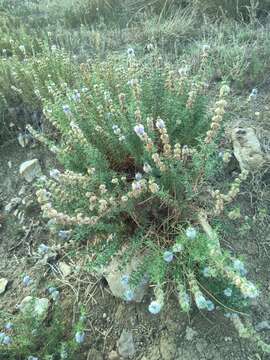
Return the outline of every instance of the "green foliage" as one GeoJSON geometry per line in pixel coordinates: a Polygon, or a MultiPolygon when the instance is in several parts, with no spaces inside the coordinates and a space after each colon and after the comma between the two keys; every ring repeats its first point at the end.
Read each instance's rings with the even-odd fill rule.
{"type": "MultiPolygon", "coordinates": [[[[67,324],[66,319],[64,319],[62,309],[59,305],[55,305],[50,315],[50,319],[42,321],[35,317],[30,313],[19,314],[12,322],[13,325],[11,330],[5,331],[11,338],[11,343],[7,346],[0,344],[0,357],[7,360],[24,360],[31,356],[36,356],[42,359],[46,359],[52,357],[55,359],[63,359],[62,355],[64,348],[67,355],[66,359],[73,359],[76,354],[76,349],[77,347],[74,341],[68,339],[67,324]]],[[[5,315],[2,319],[6,318],[5,315]]]]}
{"type": "MultiPolygon", "coordinates": [[[[43,99],[45,115],[61,136],[57,145],[58,158],[66,170],[62,173],[53,170],[52,179],[44,179],[44,189],[38,190],[37,195],[45,218],[53,219],[59,226],[74,227],[77,239],[91,236],[94,242],[91,251],[91,268],[105,265],[117,254],[122,254],[122,267],[139,254],[141,259],[138,269],[131,275],[131,287],[148,279],[155,287],[156,302],[163,307],[167,286],[172,285],[179,291],[179,301],[183,311],[189,311],[192,297],[200,309],[213,310],[215,302],[229,307],[231,303],[223,293],[228,285],[235,296],[234,305],[239,303],[238,297],[251,298],[257,296],[257,289],[245,277],[243,264],[221,249],[216,235],[205,235],[197,230],[201,221],[199,215],[203,208],[211,218],[220,207],[209,200],[204,202],[198,197],[219,170],[218,151],[215,144],[225,110],[228,86],[222,85],[218,99],[214,105],[214,115],[210,121],[209,100],[205,86],[209,53],[204,48],[196,75],[189,74],[183,69],[177,72],[175,68],[163,63],[161,58],[155,55],[143,63],[137,61],[131,48],[126,58],[112,57],[101,63],[83,64],[80,77],[84,81],[75,89],[52,86],[51,99],[43,99]],[[209,267],[211,273],[203,275],[214,280],[208,287],[208,281],[202,281],[201,276],[209,267]]],[[[239,190],[239,184],[247,176],[242,173],[227,197],[235,197],[239,190]]]]}

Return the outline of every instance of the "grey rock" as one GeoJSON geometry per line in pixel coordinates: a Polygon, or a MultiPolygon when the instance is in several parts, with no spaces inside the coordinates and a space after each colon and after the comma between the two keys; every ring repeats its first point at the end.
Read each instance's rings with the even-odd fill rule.
{"type": "Polygon", "coordinates": [[[30,314],[35,317],[42,321],[42,320],[46,319],[46,318],[48,314],[50,305],[50,301],[46,298],[35,298],[31,296],[28,296],[24,298],[19,306],[20,311],[24,314],[26,315],[30,314]]]}
{"type": "Polygon", "coordinates": [[[3,294],[6,290],[8,284],[8,280],[5,278],[0,278],[0,294],[3,294]]]}
{"type": "Polygon", "coordinates": [[[58,264],[59,269],[61,272],[63,276],[63,277],[67,277],[71,274],[72,270],[70,266],[64,262],[59,262],[59,266],[58,264]]]}
{"type": "Polygon", "coordinates": [[[270,324],[267,320],[263,320],[265,321],[262,321],[255,326],[255,330],[257,331],[270,330],[270,324]]]}
{"type": "Polygon", "coordinates": [[[31,159],[33,160],[26,161],[21,164],[20,167],[19,171],[20,175],[24,177],[26,181],[30,183],[36,178],[42,176],[41,168],[39,163],[38,159],[31,159]]]}
{"type": "Polygon", "coordinates": [[[132,299],[129,299],[130,301],[141,302],[148,289],[148,280],[143,281],[135,288],[129,287],[128,284],[123,283],[123,277],[129,277],[133,271],[137,269],[140,263],[140,258],[133,258],[129,264],[125,265],[125,267],[120,269],[121,261],[121,257],[115,257],[108,266],[103,268],[99,273],[104,276],[108,283],[109,287],[111,291],[114,296],[126,300],[128,300],[126,296],[127,292],[131,290],[132,294],[132,299]]]}
{"type": "Polygon", "coordinates": [[[133,357],[135,353],[135,348],[132,333],[124,329],[117,343],[118,349],[119,354],[124,358],[129,358],[133,357]]]}

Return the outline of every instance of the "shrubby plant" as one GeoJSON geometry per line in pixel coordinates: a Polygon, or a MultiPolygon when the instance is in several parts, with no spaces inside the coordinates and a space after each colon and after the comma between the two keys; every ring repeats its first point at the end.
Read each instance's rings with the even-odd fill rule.
{"type": "MultiPolygon", "coordinates": [[[[50,318],[43,320],[33,316],[30,311],[17,315],[13,322],[9,321],[0,324],[0,355],[7,360],[20,359],[24,360],[49,359],[73,359],[79,346],[75,340],[70,337],[66,329],[66,322],[64,318],[59,304],[56,304],[51,311],[50,318]]],[[[7,317],[7,314],[3,314],[2,321],[7,317]]]]}
{"type": "Polygon", "coordinates": [[[211,181],[222,166],[217,145],[230,91],[228,85],[222,84],[214,102],[209,99],[204,69],[209,55],[209,46],[204,46],[197,75],[190,76],[188,67],[176,70],[167,64],[156,53],[140,64],[133,49],[128,49],[126,58],[111,58],[103,63],[89,63],[81,65],[82,84],[74,90],[63,83],[59,88],[53,81],[49,84],[53,100],[44,100],[44,114],[58,135],[58,143],[54,143],[43,134],[28,126],[29,131],[40,141],[46,143],[57,156],[65,171],[53,169],[48,177],[41,179],[38,185],[37,197],[45,218],[59,227],[61,232],[72,228],[76,237],[92,236],[93,268],[106,263],[116,254],[122,253],[123,264],[136,255],[141,258],[139,268],[124,279],[127,289],[125,299],[132,302],[134,286],[146,280],[154,286],[154,297],[149,306],[150,313],[158,314],[166,304],[167,290],[172,287],[178,298],[181,311],[190,312],[193,303],[201,310],[212,311],[217,307],[223,308],[230,316],[241,313],[259,293],[255,285],[247,279],[247,272],[242,261],[221,248],[218,237],[209,224],[210,218],[217,218],[223,211],[226,204],[232,202],[240,190],[241,182],[247,179],[248,174],[245,170],[235,179],[227,193],[223,194],[217,189],[212,189],[211,181]]]}

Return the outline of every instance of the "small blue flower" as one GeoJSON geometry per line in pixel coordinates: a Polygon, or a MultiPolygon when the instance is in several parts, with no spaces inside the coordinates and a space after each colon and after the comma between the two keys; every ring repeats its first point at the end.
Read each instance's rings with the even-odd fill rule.
{"type": "Polygon", "coordinates": [[[243,262],[238,259],[236,259],[233,262],[233,266],[234,268],[241,276],[245,276],[247,274],[247,270],[246,270],[244,265],[243,262]]]}
{"type": "Polygon", "coordinates": [[[77,333],[76,331],[75,337],[75,341],[79,344],[83,343],[85,339],[85,333],[82,331],[78,331],[77,333]]]}
{"type": "Polygon", "coordinates": [[[59,238],[62,240],[68,240],[70,237],[70,233],[71,235],[70,231],[62,230],[61,229],[58,233],[59,238]]]}
{"type": "Polygon", "coordinates": [[[121,283],[126,286],[128,285],[129,281],[129,276],[130,275],[126,274],[122,276],[121,279],[121,283]]]}
{"type": "Polygon", "coordinates": [[[132,289],[127,289],[126,291],[125,289],[124,296],[124,300],[128,301],[132,301],[134,298],[134,291],[130,290],[132,289]]]}
{"type": "Polygon", "coordinates": [[[201,309],[206,309],[207,307],[207,301],[201,292],[197,292],[195,295],[195,302],[198,308],[201,309]]]}
{"type": "Polygon", "coordinates": [[[63,107],[62,107],[64,112],[66,115],[71,113],[69,105],[63,105],[63,107]]]}
{"type": "Polygon", "coordinates": [[[2,344],[7,345],[11,344],[12,340],[10,336],[6,335],[5,335],[2,341],[2,344]]]}
{"type": "Polygon", "coordinates": [[[168,263],[172,261],[174,256],[173,252],[169,251],[166,251],[163,253],[163,257],[164,261],[168,262],[168,263]]]}
{"type": "Polygon", "coordinates": [[[224,295],[228,297],[231,297],[232,293],[232,289],[230,288],[226,288],[224,291],[224,295]]]}
{"type": "Polygon", "coordinates": [[[159,129],[164,129],[165,128],[165,124],[163,120],[159,118],[156,122],[156,127],[159,129]]]}
{"type": "Polygon", "coordinates": [[[159,313],[162,307],[160,303],[156,301],[152,301],[149,306],[148,309],[151,314],[155,314],[154,315],[159,313]]]}
{"type": "Polygon", "coordinates": [[[237,319],[238,317],[239,316],[235,313],[226,312],[224,315],[226,318],[233,319],[237,319]]]}
{"type": "Polygon", "coordinates": [[[135,191],[140,191],[142,188],[142,186],[140,182],[138,181],[134,181],[132,184],[132,189],[135,191]]]}
{"type": "Polygon", "coordinates": [[[53,287],[49,287],[48,290],[49,294],[51,294],[55,291],[57,291],[57,288],[53,287]]]}
{"type": "Polygon", "coordinates": [[[56,302],[59,300],[60,296],[60,292],[57,290],[56,290],[52,292],[51,295],[52,300],[56,302]]]}
{"type": "Polygon", "coordinates": [[[5,325],[5,329],[7,330],[11,330],[13,327],[13,323],[9,322],[8,321],[5,325]]]}
{"type": "Polygon", "coordinates": [[[39,360],[39,358],[34,356],[30,356],[26,359],[29,360],[39,360]]]}
{"type": "Polygon", "coordinates": [[[58,180],[60,175],[60,171],[57,169],[52,169],[53,170],[50,170],[49,174],[51,175],[49,176],[56,180],[58,180]]]}
{"type": "Polygon", "coordinates": [[[258,90],[255,88],[253,89],[252,90],[250,96],[250,97],[255,98],[256,98],[258,94],[258,90]]]}
{"type": "Polygon", "coordinates": [[[25,275],[27,276],[24,276],[23,280],[23,284],[24,286],[28,286],[32,284],[33,280],[32,279],[29,275],[25,275]]]}
{"type": "Polygon", "coordinates": [[[145,133],[144,126],[141,124],[139,124],[135,126],[134,129],[135,133],[139,136],[143,136],[145,133]]]}
{"type": "Polygon", "coordinates": [[[74,94],[72,95],[72,99],[75,101],[79,101],[81,96],[78,90],[75,90],[74,94]]]}
{"type": "Polygon", "coordinates": [[[211,277],[211,269],[209,267],[205,267],[202,272],[204,277],[211,277]]]}
{"type": "Polygon", "coordinates": [[[46,254],[49,250],[49,247],[46,245],[42,243],[42,244],[39,245],[38,249],[38,253],[42,255],[46,254]]]}
{"type": "Polygon", "coordinates": [[[135,56],[135,52],[133,48],[128,48],[127,51],[127,55],[130,57],[134,57],[135,56]]]}
{"type": "Polygon", "coordinates": [[[142,174],[138,172],[138,173],[135,174],[135,178],[138,182],[139,181],[142,179],[142,174]]]}
{"type": "Polygon", "coordinates": [[[196,229],[192,227],[188,227],[186,230],[186,236],[190,239],[192,240],[196,238],[197,234],[197,233],[196,229]]]}
{"type": "Polygon", "coordinates": [[[213,311],[215,309],[215,305],[214,304],[211,300],[208,300],[206,301],[207,305],[207,310],[209,311],[213,311]]]}

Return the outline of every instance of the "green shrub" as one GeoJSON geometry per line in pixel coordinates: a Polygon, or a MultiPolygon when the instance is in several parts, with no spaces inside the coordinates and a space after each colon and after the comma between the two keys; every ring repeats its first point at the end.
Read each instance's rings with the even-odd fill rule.
{"type": "MultiPolygon", "coordinates": [[[[67,330],[67,325],[66,321],[63,317],[62,309],[60,309],[59,305],[55,305],[53,309],[51,310],[50,319],[42,321],[29,312],[17,315],[13,322],[9,321],[5,324],[0,324],[3,329],[0,335],[0,358],[7,360],[24,360],[35,356],[41,359],[74,359],[75,353],[78,347],[75,341],[69,338],[70,335],[67,330]],[[4,338],[1,334],[3,334],[10,339],[10,343],[5,343],[4,338]],[[61,356],[65,353],[65,357],[61,356]]],[[[6,316],[1,317],[2,322],[6,316]]]]}
{"type": "Polygon", "coordinates": [[[72,227],[85,229],[80,234],[94,234],[95,242],[91,250],[95,255],[97,266],[106,263],[117,251],[125,249],[123,262],[141,253],[142,259],[139,268],[130,275],[126,293],[126,300],[132,300],[134,286],[147,278],[154,287],[155,299],[149,306],[149,312],[158,313],[165,303],[167,287],[173,285],[178,296],[181,309],[186,312],[190,311],[193,298],[199,309],[213,310],[216,305],[223,305],[225,309],[241,310],[248,305],[250,299],[257,297],[259,291],[246,277],[246,271],[242,262],[221,248],[217,235],[210,227],[204,215],[216,217],[223,211],[224,206],[237,196],[241,182],[246,179],[248,173],[241,173],[225,196],[218,191],[212,191],[213,201],[205,202],[200,197],[221,166],[215,143],[225,110],[229,87],[224,84],[214,105],[214,115],[210,121],[204,69],[208,56],[208,47],[202,53],[202,61],[196,77],[187,76],[186,69],[181,69],[178,73],[170,66],[162,64],[162,58],[155,56],[142,64],[135,60],[133,50],[129,49],[128,59],[112,58],[105,63],[83,65],[81,69],[84,80],[80,89],[69,89],[64,95],[61,89],[54,88],[54,101],[44,101],[44,112],[49,121],[61,134],[61,143],[56,146],[49,140],[29,127],[34,136],[49,145],[65,168],[64,172],[53,170],[50,177],[40,181],[37,193],[44,217],[65,228],[72,227]]]}

